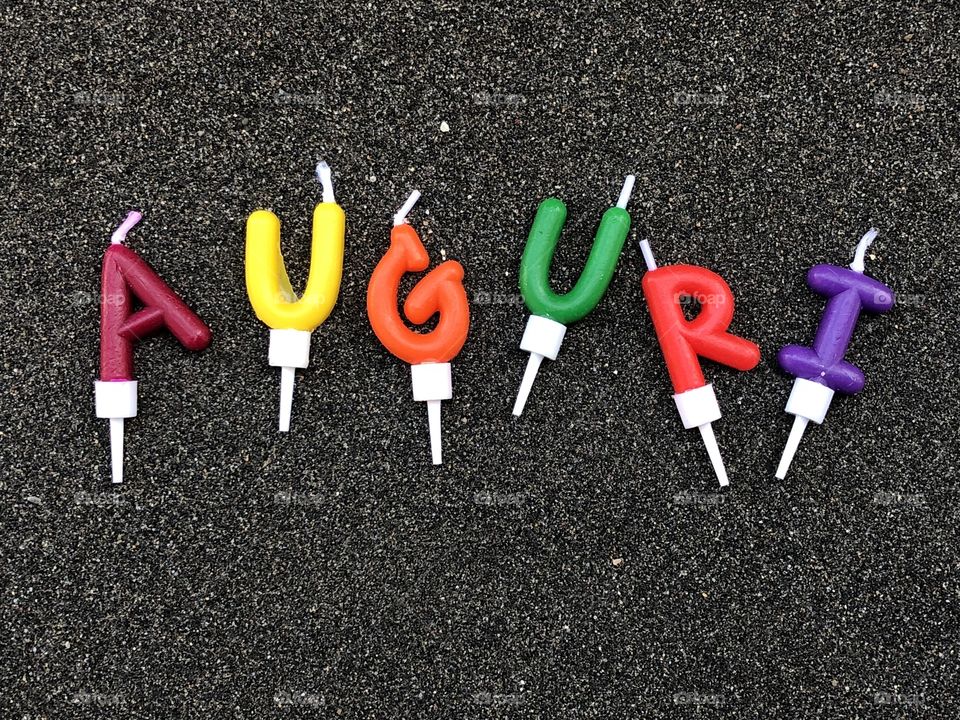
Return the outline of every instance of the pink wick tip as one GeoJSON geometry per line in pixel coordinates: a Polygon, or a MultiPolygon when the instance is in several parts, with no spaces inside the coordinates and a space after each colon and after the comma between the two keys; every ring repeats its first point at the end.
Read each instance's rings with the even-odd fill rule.
{"type": "Polygon", "coordinates": [[[125,239],[127,234],[142,218],[142,213],[135,211],[130,211],[124,221],[115,231],[111,237],[111,244],[121,244],[125,239]]]}

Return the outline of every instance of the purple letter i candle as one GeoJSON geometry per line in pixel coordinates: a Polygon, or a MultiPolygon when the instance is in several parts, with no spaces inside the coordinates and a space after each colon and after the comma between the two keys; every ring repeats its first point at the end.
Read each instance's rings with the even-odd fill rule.
{"type": "Polygon", "coordinates": [[[889,287],[864,275],[864,258],[866,250],[878,234],[873,228],[861,238],[856,250],[854,261],[848,268],[825,264],[813,266],[806,277],[810,289],[829,299],[818,328],[812,348],[790,345],[783,347],[777,356],[782,368],[796,378],[785,410],[796,418],[776,472],[776,478],[784,479],[809,420],[821,425],[836,391],[850,395],[862,390],[865,380],[862,370],[843,359],[862,309],[880,314],[891,309],[894,303],[894,293],[889,287]]]}

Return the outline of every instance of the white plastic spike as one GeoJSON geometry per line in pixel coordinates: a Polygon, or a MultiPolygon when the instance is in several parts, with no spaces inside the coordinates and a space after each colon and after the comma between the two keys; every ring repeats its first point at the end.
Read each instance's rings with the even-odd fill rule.
{"type": "Polygon", "coordinates": [[[124,418],[120,417],[118,418],[110,418],[111,467],[112,469],[112,484],[123,484],[124,470],[124,418]]]}
{"type": "Polygon", "coordinates": [[[727,487],[729,482],[723,461],[712,427],[712,423],[705,423],[697,427],[699,429],[713,467],[721,487],[727,487]]]}
{"type": "Polygon", "coordinates": [[[281,367],[281,374],[280,402],[279,413],[279,432],[289,432],[290,426],[295,378],[295,373],[296,369],[293,367],[281,367]]]}
{"type": "Polygon", "coordinates": [[[335,203],[334,191],[332,181],[332,172],[330,167],[326,162],[321,160],[316,167],[316,175],[318,180],[321,184],[323,189],[323,203],[335,203]]]}
{"type": "Polygon", "coordinates": [[[432,462],[435,466],[442,464],[442,444],[441,421],[441,400],[427,400],[428,419],[432,462]]]}
{"type": "Polygon", "coordinates": [[[823,424],[835,392],[824,384],[802,378],[796,378],[786,404],[785,411],[796,416],[776,472],[776,478],[783,480],[786,475],[808,423],[812,421],[817,424],[823,424]]]}
{"type": "Polygon", "coordinates": [[[712,384],[707,384],[673,396],[684,428],[689,430],[695,427],[699,429],[721,487],[729,484],[726,472],[712,428],[712,422],[719,420],[722,416],[712,384]]]}
{"type": "Polygon", "coordinates": [[[649,242],[648,240],[641,240],[640,245],[641,251],[648,271],[653,271],[657,269],[657,265],[649,242]]]}
{"type": "Polygon", "coordinates": [[[413,190],[409,197],[394,216],[393,223],[395,227],[404,223],[407,216],[421,196],[420,190],[413,190]]]}
{"type": "Polygon", "coordinates": [[[855,251],[855,256],[853,261],[849,267],[856,272],[863,273],[865,269],[865,253],[876,237],[878,232],[875,228],[871,228],[868,232],[863,235],[858,244],[855,251]]]}
{"type": "Polygon", "coordinates": [[[450,363],[422,363],[411,366],[411,373],[413,396],[415,401],[427,403],[431,451],[433,464],[438,465],[442,463],[441,401],[452,399],[452,372],[450,363]]]}
{"type": "Polygon", "coordinates": [[[528,361],[513,410],[514,416],[520,416],[523,410],[543,359],[556,360],[566,332],[566,325],[542,316],[531,315],[528,319],[520,344],[520,349],[530,353],[528,361]]]}
{"type": "Polygon", "coordinates": [[[538,353],[532,352],[528,360],[512,413],[518,417],[522,414],[544,356],[538,353]]]}
{"type": "Polygon", "coordinates": [[[113,483],[118,484],[123,482],[124,434],[124,419],[135,417],[137,413],[137,381],[118,380],[114,381],[94,381],[96,417],[110,420],[111,470],[113,483]]]}
{"type": "Polygon", "coordinates": [[[809,418],[800,415],[796,415],[795,419],[776,472],[776,477],[781,480],[785,479],[786,475],[801,441],[809,420],[809,418]]]}
{"type": "Polygon", "coordinates": [[[291,329],[271,329],[268,356],[268,361],[271,366],[281,368],[280,404],[279,411],[279,432],[289,432],[290,427],[296,368],[305,369],[309,364],[310,344],[311,332],[291,329]]]}
{"type": "Polygon", "coordinates": [[[135,211],[130,211],[125,219],[119,227],[114,232],[111,237],[111,244],[122,244],[124,241],[128,232],[142,219],[142,213],[135,211]]]}
{"type": "Polygon", "coordinates": [[[618,208],[625,209],[632,194],[635,182],[635,176],[631,174],[626,176],[625,180],[616,205],[618,208]]]}

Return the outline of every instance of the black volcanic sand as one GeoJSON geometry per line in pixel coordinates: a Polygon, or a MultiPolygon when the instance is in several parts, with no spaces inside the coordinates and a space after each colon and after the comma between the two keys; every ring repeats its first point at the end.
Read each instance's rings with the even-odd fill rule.
{"type": "Polygon", "coordinates": [[[2,571],[0,707],[3,718],[351,718],[954,717],[958,714],[957,349],[959,12],[947,3],[804,3],[804,8],[637,10],[628,3],[417,7],[297,2],[150,4],[141,10],[95,0],[82,3],[7,3],[2,13],[2,328],[2,571]],[[454,365],[455,397],[443,405],[445,465],[429,465],[425,406],[412,401],[408,368],[381,348],[364,315],[366,283],[388,244],[391,215],[415,186],[424,195],[411,217],[432,258],[462,261],[472,310],[471,336],[454,365]],[[311,171],[318,158],[329,160],[348,223],[344,277],[337,308],[312,339],[312,366],[297,378],[293,433],[276,433],[279,372],[266,364],[268,332],[249,307],[244,287],[244,222],[251,210],[266,206],[282,217],[288,266],[301,288],[309,265],[310,213],[321,194],[311,171]],[[660,264],[696,263],[720,272],[737,294],[733,331],[760,343],[764,360],[749,374],[705,363],[725,414],[715,426],[733,484],[720,494],[697,432],[682,430],[642,293],[640,238],[651,238],[660,264]],[[131,207],[146,213],[129,242],[214,329],[210,350],[190,354],[165,334],[137,346],[141,414],[127,424],[127,484],[110,486],[107,422],[94,417],[92,383],[98,373],[99,264],[111,232],[131,207]],[[774,360],[785,343],[810,343],[825,302],[805,286],[805,272],[815,262],[849,263],[856,240],[872,225],[880,230],[867,271],[901,293],[890,315],[862,318],[847,355],[868,377],[864,393],[835,400],[824,426],[811,426],[785,482],[772,476],[792,419],[782,411],[792,383],[774,360]],[[554,288],[566,292],[580,272],[602,211],[614,201],[625,173],[637,174],[630,237],[606,297],[588,318],[571,328],[558,360],[544,365],[523,418],[509,414],[527,356],[517,348],[527,314],[517,294],[518,261],[539,199],[555,194],[569,205],[568,223],[553,268],[554,288]]]}

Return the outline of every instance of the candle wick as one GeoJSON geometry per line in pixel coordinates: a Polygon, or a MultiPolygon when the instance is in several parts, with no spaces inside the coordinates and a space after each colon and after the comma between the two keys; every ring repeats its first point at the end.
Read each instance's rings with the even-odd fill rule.
{"type": "Polygon", "coordinates": [[[316,167],[316,177],[321,184],[323,189],[323,202],[328,203],[335,203],[334,191],[332,181],[332,172],[330,167],[325,161],[321,160],[316,167]]]}
{"type": "Polygon", "coordinates": [[[872,227],[868,232],[863,235],[858,244],[855,251],[855,256],[853,261],[849,267],[856,272],[863,273],[865,269],[865,255],[866,251],[870,246],[878,234],[878,230],[872,227]]]}
{"type": "Polygon", "coordinates": [[[393,221],[395,227],[404,223],[407,216],[421,196],[420,190],[413,190],[412,192],[406,201],[394,216],[393,221]]]}
{"type": "Polygon", "coordinates": [[[641,240],[640,246],[648,271],[653,271],[657,269],[657,265],[649,242],[648,240],[641,240]]]}
{"type": "Polygon", "coordinates": [[[114,232],[111,237],[111,244],[121,244],[125,241],[127,233],[142,219],[142,213],[135,211],[129,211],[128,215],[118,228],[114,232]]]}
{"type": "Polygon", "coordinates": [[[618,208],[625,209],[632,194],[635,182],[635,175],[629,173],[626,177],[616,205],[618,208]]]}

